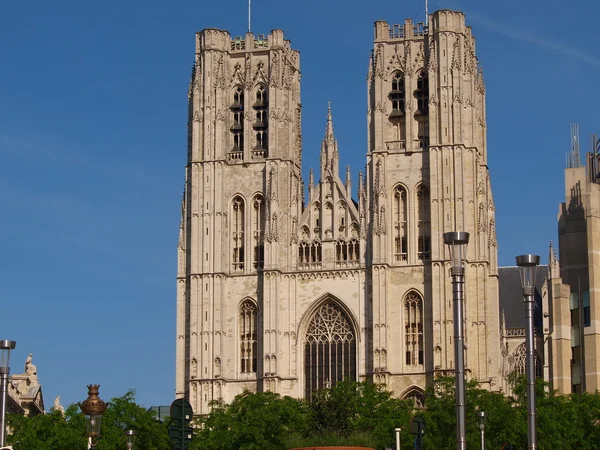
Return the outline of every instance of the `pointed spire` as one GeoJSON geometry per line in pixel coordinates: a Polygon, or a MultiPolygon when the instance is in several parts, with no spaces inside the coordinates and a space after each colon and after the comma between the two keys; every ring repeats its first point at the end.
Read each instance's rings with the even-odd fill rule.
{"type": "Polygon", "coordinates": [[[331,103],[329,100],[328,105],[328,109],[327,122],[326,129],[325,140],[327,143],[331,143],[335,140],[334,136],[332,118],[331,103]]]}
{"type": "Polygon", "coordinates": [[[550,241],[549,250],[548,266],[549,270],[549,275],[551,279],[560,278],[560,264],[555,250],[553,247],[552,241],[550,241]]]}
{"type": "Polygon", "coordinates": [[[345,184],[347,189],[350,189],[351,185],[351,176],[350,167],[351,166],[347,165],[346,174],[345,184]]]}
{"type": "Polygon", "coordinates": [[[314,177],[313,170],[314,169],[310,168],[309,175],[309,200],[312,200],[312,196],[314,185],[314,177]]]}

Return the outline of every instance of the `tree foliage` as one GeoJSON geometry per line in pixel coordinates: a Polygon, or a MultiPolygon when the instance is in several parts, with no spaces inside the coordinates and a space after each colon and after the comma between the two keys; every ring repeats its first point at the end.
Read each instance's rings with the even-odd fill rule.
{"type": "MultiPolygon", "coordinates": [[[[15,450],[54,450],[58,449],[81,450],[87,449],[87,439],[85,435],[85,421],[84,416],[77,405],[71,405],[66,409],[64,417],[59,411],[55,411],[30,418],[17,415],[8,415],[8,423],[13,432],[8,438],[8,442],[14,445],[15,450]]],[[[156,421],[150,412],[135,403],[135,391],[129,391],[124,396],[112,399],[102,419],[101,436],[96,447],[99,450],[121,450],[125,448],[124,430],[134,428],[137,434],[136,448],[151,450],[170,450],[171,446],[168,436],[167,425],[156,421]]]]}
{"type": "MultiPolygon", "coordinates": [[[[322,445],[351,445],[377,448],[395,447],[395,428],[401,427],[402,448],[412,448],[413,439],[409,423],[416,414],[422,416],[427,424],[422,448],[449,449],[456,447],[454,377],[441,377],[435,379],[426,394],[426,408],[417,408],[411,400],[400,400],[391,392],[373,383],[345,381],[315,394],[311,403],[268,392],[253,393],[245,392],[237,396],[232,403],[213,402],[211,414],[196,419],[197,429],[189,450],[284,450],[288,448],[322,445]]],[[[540,381],[536,387],[538,446],[539,450],[562,449],[594,450],[600,441],[600,394],[562,395],[549,391],[548,386],[540,381]]],[[[514,380],[510,397],[487,391],[473,381],[466,384],[467,442],[470,449],[480,449],[479,429],[475,418],[477,409],[486,412],[486,448],[499,448],[508,441],[518,448],[527,448],[526,380],[522,377],[514,380]]],[[[56,411],[34,417],[9,416],[9,426],[13,431],[8,443],[17,443],[15,450],[83,450],[87,448],[84,419],[77,405],[70,405],[64,415],[56,411]]],[[[134,392],[130,391],[122,397],[113,399],[103,417],[101,438],[97,446],[98,450],[119,450],[125,448],[124,429],[136,428],[138,439],[135,449],[154,450],[172,449],[168,436],[168,423],[157,423],[148,411],[136,404],[134,392]]]]}

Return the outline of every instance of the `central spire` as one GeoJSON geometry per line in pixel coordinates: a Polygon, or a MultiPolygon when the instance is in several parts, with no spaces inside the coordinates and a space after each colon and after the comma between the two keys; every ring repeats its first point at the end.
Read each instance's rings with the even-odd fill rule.
{"type": "Polygon", "coordinates": [[[326,130],[325,136],[322,142],[321,151],[321,179],[324,180],[327,173],[332,174],[338,174],[338,161],[339,159],[337,147],[337,142],[334,135],[333,128],[331,102],[328,102],[328,108],[326,130]]]}
{"type": "Polygon", "coordinates": [[[328,105],[327,123],[326,128],[325,141],[328,143],[333,143],[335,138],[334,137],[332,118],[331,103],[329,100],[328,105]]]}

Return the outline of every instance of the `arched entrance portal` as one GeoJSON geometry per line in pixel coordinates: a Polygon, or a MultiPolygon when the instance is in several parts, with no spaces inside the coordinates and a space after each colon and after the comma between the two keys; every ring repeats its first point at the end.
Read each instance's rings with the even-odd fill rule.
{"type": "Polygon", "coordinates": [[[305,370],[305,398],[310,400],[314,392],[324,388],[333,387],[337,382],[349,378],[356,381],[356,336],[350,318],[337,304],[330,300],[322,304],[311,318],[307,331],[304,344],[305,352],[304,366],[305,370]]]}

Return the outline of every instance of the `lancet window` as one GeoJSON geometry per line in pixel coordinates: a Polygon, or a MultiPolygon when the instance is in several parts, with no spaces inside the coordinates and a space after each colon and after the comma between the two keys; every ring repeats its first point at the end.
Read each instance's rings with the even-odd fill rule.
{"type": "Polygon", "coordinates": [[[403,116],[405,111],[405,91],[404,74],[401,72],[395,72],[392,77],[391,90],[389,94],[389,98],[391,102],[392,110],[389,118],[399,117],[403,116]]]}
{"type": "Polygon", "coordinates": [[[267,153],[268,149],[268,103],[267,92],[264,86],[261,84],[256,87],[256,95],[254,104],[252,106],[255,111],[256,120],[252,126],[255,138],[255,145],[253,149],[253,157],[265,157],[269,155],[267,153]]]}
{"type": "Polygon", "coordinates": [[[244,199],[240,196],[235,196],[232,202],[231,227],[232,264],[232,269],[235,271],[243,271],[244,267],[244,260],[245,218],[245,204],[244,199]]]}
{"type": "Polygon", "coordinates": [[[336,262],[339,263],[349,262],[358,263],[360,258],[360,254],[359,241],[354,238],[349,240],[339,239],[336,243],[336,262]]]}
{"type": "Polygon", "coordinates": [[[240,339],[240,371],[243,373],[255,373],[257,366],[257,308],[255,303],[248,299],[243,302],[240,307],[239,319],[240,339]]]}
{"type": "Polygon", "coordinates": [[[417,109],[415,115],[419,114],[424,115],[428,114],[429,92],[428,80],[428,76],[424,69],[419,74],[417,80],[417,88],[415,92],[415,96],[417,100],[417,109]]]}
{"type": "Polygon", "coordinates": [[[394,238],[394,261],[407,261],[408,253],[408,240],[407,217],[407,190],[402,186],[398,186],[394,189],[393,202],[394,238]]]}
{"type": "Polygon", "coordinates": [[[422,365],[424,363],[423,346],[423,302],[422,297],[417,293],[411,290],[406,297],[404,303],[405,340],[405,352],[406,358],[405,363],[410,366],[422,365]]]}
{"type": "Polygon", "coordinates": [[[417,189],[417,219],[418,241],[418,260],[429,260],[431,257],[431,248],[430,203],[430,198],[429,189],[422,183],[417,189]]]}
{"type": "Polygon", "coordinates": [[[305,396],[309,401],[315,392],[321,389],[332,387],[338,382],[348,378],[356,381],[356,336],[351,321],[345,312],[333,301],[327,301],[314,313],[307,330],[304,346],[305,356],[304,366],[305,372],[305,396]]]}
{"type": "Polygon", "coordinates": [[[320,268],[322,260],[322,251],[321,242],[316,240],[311,242],[304,241],[300,242],[299,247],[299,255],[298,264],[305,268],[320,268]]]}
{"type": "Polygon", "coordinates": [[[236,86],[233,95],[233,102],[230,107],[232,118],[232,124],[230,129],[233,139],[233,145],[230,153],[230,160],[242,159],[242,157],[235,154],[243,153],[244,131],[244,92],[242,86],[236,86]]]}
{"type": "Polygon", "coordinates": [[[264,213],[265,205],[264,198],[260,195],[256,195],[253,200],[252,220],[253,258],[253,265],[254,269],[262,269],[264,265],[264,235],[265,211],[264,213]]]}

